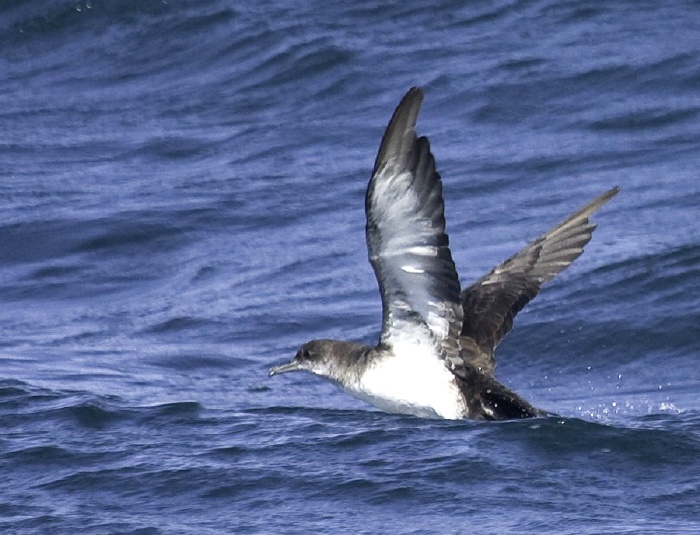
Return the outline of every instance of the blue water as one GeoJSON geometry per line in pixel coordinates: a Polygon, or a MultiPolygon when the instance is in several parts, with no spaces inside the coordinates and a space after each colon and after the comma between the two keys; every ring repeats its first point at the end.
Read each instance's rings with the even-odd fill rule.
{"type": "Polygon", "coordinates": [[[488,534],[700,533],[700,31],[697,1],[556,1],[318,2],[7,0],[0,2],[0,427],[0,533],[63,534],[397,533],[488,534]],[[468,284],[590,199],[617,184],[622,192],[594,217],[599,226],[584,255],[518,316],[515,329],[499,348],[498,378],[536,405],[561,416],[536,420],[498,423],[432,421],[381,413],[309,375],[297,374],[267,380],[267,368],[292,357],[301,343],[318,336],[376,342],[382,309],[365,248],[363,195],[383,130],[402,94],[413,84],[426,88],[418,131],[430,137],[444,182],[448,231],[463,284],[468,284]]]}

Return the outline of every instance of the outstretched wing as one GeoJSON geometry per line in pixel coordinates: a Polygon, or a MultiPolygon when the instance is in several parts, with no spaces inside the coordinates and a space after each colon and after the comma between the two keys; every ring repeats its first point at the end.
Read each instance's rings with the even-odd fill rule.
{"type": "Polygon", "coordinates": [[[391,347],[408,337],[430,338],[442,358],[459,358],[459,336],[462,326],[462,308],[460,300],[460,286],[445,230],[444,207],[441,179],[435,168],[435,163],[427,138],[416,136],[415,126],[423,96],[421,89],[412,87],[406,94],[396,109],[382,140],[366,195],[366,234],[370,260],[379,283],[383,307],[383,324],[380,343],[391,347]]]}
{"type": "Polygon", "coordinates": [[[538,294],[541,285],[550,280],[565,269],[582,254],[583,248],[590,240],[596,226],[589,222],[589,216],[619,192],[617,186],[595,199],[545,234],[541,236],[462,292],[463,324],[461,333],[462,357],[464,362],[491,376],[495,366],[494,349],[512,327],[515,316],[526,304],[538,294]]]}

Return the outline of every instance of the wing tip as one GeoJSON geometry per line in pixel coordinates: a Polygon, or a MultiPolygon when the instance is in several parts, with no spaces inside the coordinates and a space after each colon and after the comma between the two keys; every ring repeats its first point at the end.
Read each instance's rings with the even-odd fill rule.
{"type": "Polygon", "coordinates": [[[620,188],[618,186],[614,186],[585,205],[573,214],[567,218],[550,232],[553,233],[557,231],[562,230],[586,220],[595,212],[620,192],[620,188]]]}
{"type": "Polygon", "coordinates": [[[602,203],[601,204],[606,202],[611,199],[619,193],[621,189],[620,187],[616,185],[607,191],[598,198],[601,199],[602,203]]]}
{"type": "Polygon", "coordinates": [[[619,186],[615,186],[605,192],[594,199],[586,205],[579,211],[582,213],[592,213],[610,200],[620,192],[619,186]]]}
{"type": "Polygon", "coordinates": [[[393,155],[408,152],[416,137],[416,124],[424,96],[423,89],[418,86],[412,86],[404,95],[396,107],[384,132],[376,158],[372,175],[376,173],[382,163],[393,155]]]}
{"type": "Polygon", "coordinates": [[[406,92],[395,109],[387,127],[388,130],[401,119],[403,114],[407,114],[406,120],[414,127],[416,119],[424,98],[424,92],[422,88],[418,86],[413,86],[406,92]]]}
{"type": "Polygon", "coordinates": [[[420,86],[412,86],[405,94],[400,104],[407,100],[411,100],[418,99],[422,100],[424,96],[424,89],[420,86]]]}

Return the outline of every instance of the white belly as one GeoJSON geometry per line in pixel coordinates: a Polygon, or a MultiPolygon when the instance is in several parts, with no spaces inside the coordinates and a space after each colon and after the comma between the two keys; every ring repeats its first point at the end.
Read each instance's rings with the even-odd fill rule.
{"type": "Polygon", "coordinates": [[[463,419],[467,414],[466,406],[452,373],[445,367],[444,363],[432,355],[416,353],[408,355],[404,353],[400,357],[388,356],[368,368],[358,383],[346,386],[347,392],[388,412],[416,415],[422,417],[439,417],[447,419],[463,419]]]}

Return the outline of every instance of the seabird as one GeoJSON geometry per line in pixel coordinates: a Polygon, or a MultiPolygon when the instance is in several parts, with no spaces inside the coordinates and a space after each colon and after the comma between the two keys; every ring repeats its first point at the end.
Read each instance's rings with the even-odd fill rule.
{"type": "Polygon", "coordinates": [[[539,291],[540,287],[565,269],[581,255],[595,228],[588,217],[620,191],[616,187],[599,196],[464,290],[460,286],[445,230],[444,204],[441,180],[427,137],[417,137],[415,125],[423,97],[422,89],[413,87],[407,92],[394,112],[383,137],[366,194],[366,236],[370,261],[378,281],[383,307],[383,320],[379,343],[374,347],[354,342],[331,340],[313,340],[303,345],[290,362],[271,368],[270,376],[292,371],[308,371],[334,382],[349,393],[386,411],[426,417],[497,420],[545,416],[547,412],[535,407],[495,379],[495,348],[512,327],[515,316],[539,291]]]}

